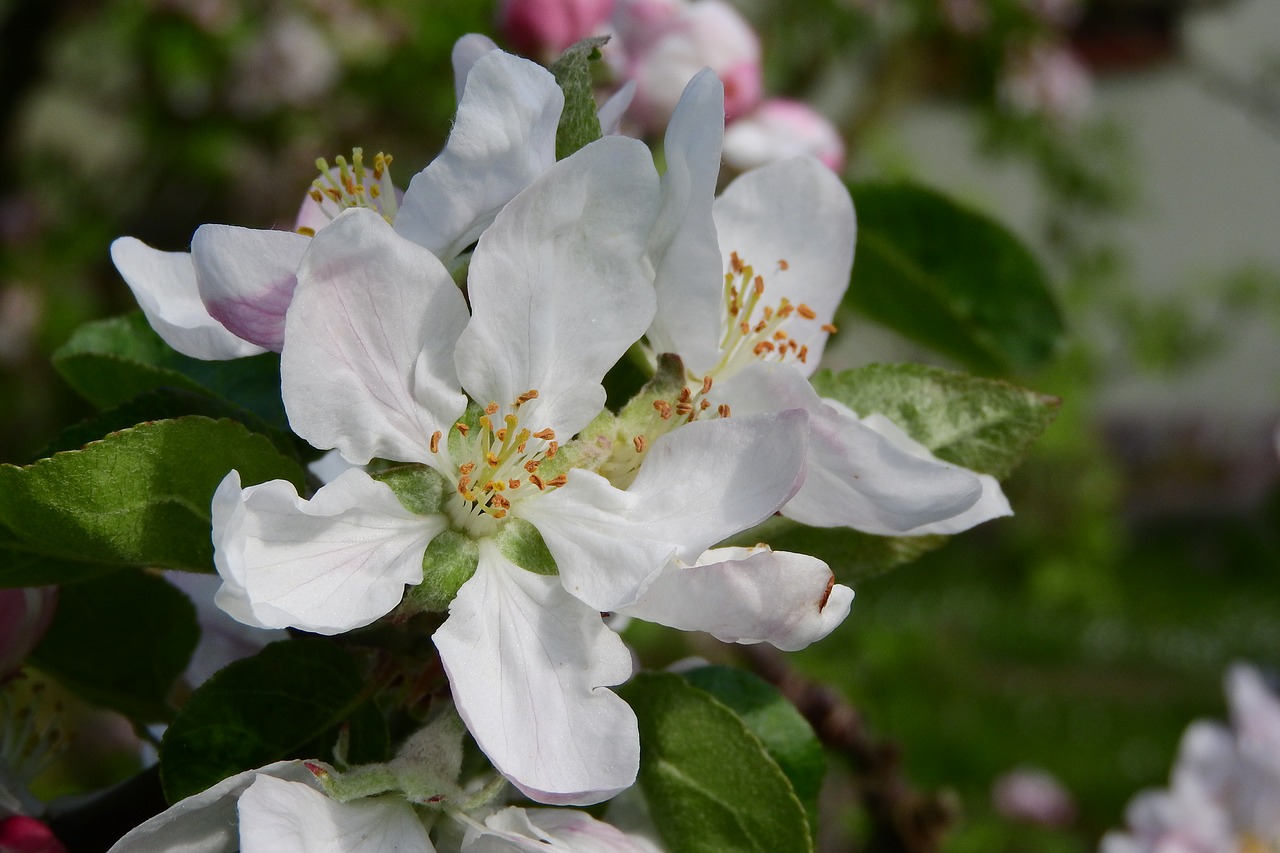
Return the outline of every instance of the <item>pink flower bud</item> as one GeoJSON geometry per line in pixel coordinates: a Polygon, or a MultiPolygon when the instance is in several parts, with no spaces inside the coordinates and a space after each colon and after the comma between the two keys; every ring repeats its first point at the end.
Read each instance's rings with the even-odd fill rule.
{"type": "Polygon", "coordinates": [[[614,0],[504,0],[499,11],[499,25],[507,40],[518,50],[530,55],[542,57],[553,57],[581,39],[595,34],[613,13],[614,0]]]}
{"type": "Polygon", "coordinates": [[[1037,44],[1010,59],[1001,88],[1002,97],[1016,111],[1028,114],[1038,114],[1053,120],[1070,122],[1080,119],[1088,109],[1092,98],[1092,82],[1088,72],[1069,50],[1055,45],[1037,44]]]}
{"type": "Polygon", "coordinates": [[[45,824],[33,818],[17,815],[0,821],[0,853],[68,853],[66,848],[45,824]]]}
{"type": "Polygon", "coordinates": [[[40,640],[52,621],[57,597],[57,587],[42,587],[10,588],[0,589],[0,678],[7,676],[18,669],[26,657],[40,640]]]}
{"type": "Polygon", "coordinates": [[[718,0],[700,0],[686,5],[665,0],[621,0],[615,20],[619,43],[614,52],[614,62],[622,75],[638,83],[630,115],[645,131],[659,132],[666,124],[688,81],[705,66],[713,69],[724,83],[726,116],[729,121],[747,113],[758,104],[762,91],[762,72],[759,41],[754,31],[732,6],[718,0]]]}
{"type": "Polygon", "coordinates": [[[725,163],[737,171],[746,171],[779,160],[806,155],[812,156],[837,173],[844,167],[845,145],[836,128],[822,115],[805,103],[784,99],[772,99],[763,103],[753,112],[729,124],[725,130],[723,156],[725,163]]]}
{"type": "Polygon", "coordinates": [[[1076,809],[1073,799],[1065,787],[1049,773],[1038,769],[1021,768],[1007,772],[995,781],[992,792],[992,800],[996,811],[1008,819],[1050,827],[1062,828],[1070,825],[1075,819],[1076,809]]]}

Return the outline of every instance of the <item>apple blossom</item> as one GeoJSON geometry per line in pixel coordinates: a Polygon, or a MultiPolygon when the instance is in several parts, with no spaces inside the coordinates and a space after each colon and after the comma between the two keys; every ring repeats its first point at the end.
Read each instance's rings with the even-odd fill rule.
{"type": "Polygon", "coordinates": [[[845,158],[845,145],[836,129],[825,117],[803,102],[785,99],[769,99],[748,114],[725,126],[723,156],[725,164],[739,172],[761,167],[769,163],[804,155],[812,156],[837,173],[842,170],[845,158]]]}
{"type": "Polygon", "coordinates": [[[763,83],[759,39],[751,27],[732,6],[720,0],[619,0],[614,19],[617,41],[608,53],[620,76],[638,84],[630,115],[647,132],[656,132],[666,125],[687,83],[704,67],[710,67],[723,82],[724,108],[731,120],[747,113],[760,101],[763,83]]]}
{"type": "Polygon", "coordinates": [[[1009,56],[1000,89],[1003,99],[1016,113],[1040,115],[1053,120],[1068,122],[1077,121],[1087,113],[1092,99],[1092,82],[1088,71],[1069,49],[1060,45],[1036,44],[1009,56]]]}
{"type": "Polygon", "coordinates": [[[1109,832],[1100,845],[1102,853],[1156,853],[1169,849],[1198,853],[1265,851],[1280,845],[1280,700],[1254,668],[1237,663],[1227,673],[1226,686],[1233,727],[1205,721],[1193,723],[1183,735],[1168,791],[1145,791],[1136,796],[1125,810],[1129,832],[1109,832]]]}
{"type": "Polygon", "coordinates": [[[654,353],[677,353],[687,371],[686,410],[659,413],[668,428],[701,416],[757,414],[799,407],[809,413],[808,471],[802,488],[782,510],[783,515],[812,526],[847,526],[874,534],[913,535],[959,531],[1011,511],[994,478],[941,462],[881,414],[858,415],[835,400],[820,398],[808,381],[834,328],[831,322],[847,286],[855,238],[855,216],[847,190],[829,169],[808,156],[779,162],[742,174],[718,198],[714,195],[719,170],[723,124],[720,81],[707,69],[691,81],[665,135],[668,169],[662,180],[662,207],[649,245],[656,273],[657,311],[647,336],[654,353]]]}
{"type": "Polygon", "coordinates": [[[40,587],[19,587],[0,589],[0,682],[19,668],[29,653],[35,648],[52,621],[57,600],[58,588],[53,586],[40,587]]]}
{"type": "Polygon", "coordinates": [[[442,153],[410,182],[402,197],[389,176],[390,156],[379,153],[367,165],[359,148],[349,163],[339,156],[335,166],[318,160],[321,174],[302,203],[293,231],[253,229],[215,224],[201,226],[193,236],[191,253],[158,251],[129,236],[112,243],[111,256],[153,328],[173,349],[195,358],[220,361],[282,348],[285,314],[296,286],[296,270],[312,236],[344,209],[369,208],[384,216],[402,234],[451,264],[472,244],[505,203],[555,162],[555,138],[564,98],[551,73],[531,62],[491,48],[489,40],[469,35],[456,43],[454,59],[462,91],[453,129],[442,153]]]}
{"type": "MultiPolygon", "coordinates": [[[[228,475],[213,498],[215,561],[223,582],[218,605],[248,624],[334,634],[370,623],[398,605],[407,585],[422,583],[427,546],[459,549],[476,568],[460,587],[435,638],[460,714],[491,761],[526,794],[543,802],[583,803],[601,800],[632,784],[639,758],[635,719],[625,702],[606,689],[630,676],[632,659],[599,614],[635,605],[673,559],[693,565],[707,547],[772,515],[801,482],[807,416],[799,410],[697,424],[655,442],[625,491],[586,468],[571,467],[559,445],[595,420],[604,405],[603,375],[644,331],[654,313],[654,296],[643,255],[657,203],[657,181],[646,148],[633,140],[607,137],[555,165],[503,208],[479,240],[467,274],[471,313],[443,263],[367,210],[349,210],[315,237],[299,269],[299,284],[287,316],[281,369],[283,399],[294,431],[319,448],[336,448],[352,464],[379,458],[417,464],[419,491],[407,497],[355,467],[304,500],[283,480],[241,489],[237,472],[228,475]]],[[[824,618],[832,574],[823,564],[794,582],[794,605],[813,618],[780,619],[767,609],[745,626],[741,596],[727,598],[734,630],[752,641],[770,639],[772,624],[791,645],[826,634],[849,608],[843,591],[824,618]]],[[[779,578],[774,558],[762,557],[759,582],[779,578]]],[[[714,614],[721,604],[710,589],[703,607],[714,614]]],[[[690,567],[675,582],[703,574],[690,567]]]]}

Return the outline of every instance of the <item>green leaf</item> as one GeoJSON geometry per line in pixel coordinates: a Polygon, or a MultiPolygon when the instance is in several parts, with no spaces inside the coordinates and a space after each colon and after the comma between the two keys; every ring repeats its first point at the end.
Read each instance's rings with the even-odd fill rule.
{"type": "Polygon", "coordinates": [[[167,698],[174,683],[187,666],[200,634],[194,607],[187,597],[157,574],[131,573],[64,586],[60,591],[54,622],[30,658],[32,663],[86,701],[121,712],[139,724],[170,720],[173,713],[167,698]]]}
{"type": "Polygon", "coordinates": [[[139,311],[125,316],[92,322],[80,327],[53,356],[54,367],[76,391],[99,407],[116,406],[146,391],[166,387],[205,392],[224,398],[254,413],[277,428],[287,429],[288,423],[280,396],[279,356],[271,353],[226,361],[201,361],[176,353],[155,334],[139,311]]]}
{"type": "Polygon", "coordinates": [[[593,95],[591,72],[591,62],[600,58],[600,49],[608,40],[607,36],[584,39],[569,47],[550,69],[564,94],[564,107],[557,130],[556,147],[557,160],[563,159],[602,136],[593,95]]]}
{"type": "Polygon", "coordinates": [[[161,777],[166,796],[171,803],[203,790],[233,774],[289,757],[325,759],[325,755],[299,755],[298,751],[316,740],[320,735],[361,714],[366,699],[362,674],[349,654],[332,642],[314,637],[271,644],[253,657],[232,663],[198,688],[166,732],[160,750],[161,777]]]}
{"type": "Polygon", "coordinates": [[[296,462],[281,455],[268,439],[235,422],[194,416],[142,424],[110,435],[77,451],[63,452],[24,467],[0,464],[0,524],[8,530],[0,538],[0,550],[24,554],[16,568],[0,564],[0,584],[67,581],[70,563],[110,567],[151,566],[210,572],[212,568],[212,547],[210,539],[210,503],[215,489],[230,469],[238,469],[246,485],[281,477],[301,489],[304,475],[296,462]],[[41,557],[51,558],[48,573],[42,575],[34,564],[41,557]]]}
{"type": "Polygon", "coordinates": [[[694,686],[709,693],[735,713],[762,743],[769,754],[786,775],[807,814],[811,831],[817,833],[817,799],[826,767],[825,753],[812,728],[793,704],[780,694],[776,688],[754,674],[733,667],[721,666],[706,666],[683,673],[683,677],[694,686]]]}
{"type": "Polygon", "coordinates": [[[217,419],[224,418],[240,422],[252,431],[266,435],[284,455],[296,456],[299,446],[291,434],[276,428],[257,415],[228,401],[204,393],[179,388],[167,387],[144,392],[130,400],[62,431],[38,454],[38,458],[46,457],[62,451],[79,449],[90,442],[101,439],[109,433],[125,429],[144,422],[196,415],[217,419]]]}
{"type": "Polygon", "coordinates": [[[1001,374],[1035,368],[1055,355],[1064,327],[1044,271],[1029,250],[1005,226],[930,189],[907,183],[867,183],[851,186],[859,217],[855,269],[843,304],[983,374],[1001,374]]]}
{"type": "Polygon", "coordinates": [[[818,528],[803,526],[784,518],[776,517],[734,539],[735,544],[748,545],[764,541],[776,550],[805,553],[827,562],[840,582],[851,585],[859,581],[885,572],[911,562],[945,544],[950,537],[942,535],[903,537],[880,536],[846,528],[818,528]]]}
{"type": "Polygon", "coordinates": [[[677,675],[666,673],[640,673],[620,691],[638,715],[642,756],[639,782],[649,804],[651,814],[667,848],[675,853],[702,851],[768,853],[813,851],[813,842],[805,812],[786,775],[759,739],[732,710],[705,691],[693,686],[677,675]]]}
{"type": "Polygon", "coordinates": [[[941,459],[1002,479],[1008,476],[1055,417],[1061,401],[1008,383],[915,364],[894,365],[871,365],[841,372],[821,371],[813,377],[813,385],[822,396],[836,399],[863,416],[879,411],[941,459]]]}

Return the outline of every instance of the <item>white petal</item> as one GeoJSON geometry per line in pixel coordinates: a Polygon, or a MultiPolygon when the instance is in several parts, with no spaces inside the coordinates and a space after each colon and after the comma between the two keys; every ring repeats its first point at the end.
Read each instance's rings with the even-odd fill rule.
{"type": "Polygon", "coordinates": [[[678,544],[659,531],[637,522],[641,497],[613,487],[606,479],[590,471],[576,469],[569,472],[567,483],[555,491],[514,504],[512,512],[537,527],[557,565],[564,588],[575,597],[603,613],[633,602],[650,580],[674,555],[678,544]]]}
{"type": "Polygon", "coordinates": [[[567,594],[556,577],[532,574],[507,561],[491,540],[481,540],[479,566],[451,604],[449,618],[434,636],[453,691],[456,707],[479,745],[498,770],[534,801],[559,804],[587,804],[602,801],[634,783],[639,759],[637,722],[629,706],[606,686],[622,683],[632,672],[632,659],[619,637],[603,625],[599,614],[567,594]]]}
{"type": "Polygon", "coordinates": [[[692,563],[710,546],[766,519],[786,503],[799,488],[805,476],[805,457],[808,416],[798,408],[785,411],[708,421],[697,421],[679,428],[654,442],[628,491],[640,497],[639,519],[679,546],[676,557],[692,563]]]}
{"type": "Polygon", "coordinates": [[[291,627],[322,634],[336,634],[371,623],[394,608],[402,598],[405,585],[421,583],[423,554],[429,541],[449,524],[443,516],[420,516],[405,510],[390,488],[359,469],[350,469],[305,501],[287,481],[275,480],[245,489],[238,496],[239,474],[233,470],[218,488],[213,505],[213,533],[216,566],[225,583],[214,601],[237,620],[263,627],[291,627]]]}
{"type": "Polygon", "coordinates": [[[925,532],[920,527],[956,517],[974,506],[982,494],[982,484],[975,474],[960,467],[920,457],[877,432],[836,401],[820,400],[807,379],[792,366],[762,363],[746,367],[734,377],[715,386],[716,392],[731,406],[734,416],[789,407],[804,408],[810,415],[807,474],[802,488],[782,510],[783,515],[812,526],[844,526],[879,535],[909,535],[925,532]]]}
{"type": "Polygon", "coordinates": [[[482,57],[498,49],[497,44],[489,37],[475,32],[461,36],[455,43],[451,55],[454,76],[456,97],[458,103],[462,102],[467,79],[473,66],[482,57]]]}
{"type": "Polygon", "coordinates": [[[565,441],[597,415],[606,401],[601,379],[651,323],[655,303],[651,275],[642,259],[657,203],[657,179],[649,153],[641,142],[616,136],[600,139],[560,162],[506,206],[480,240],[469,267],[468,284],[473,316],[458,344],[458,373],[472,398],[482,403],[495,400],[505,412],[520,395],[535,389],[541,395],[521,408],[521,424],[535,430],[550,426],[565,441]]]}
{"type": "Polygon", "coordinates": [[[634,80],[628,80],[597,109],[597,117],[600,124],[602,135],[608,136],[619,132],[619,127],[622,118],[634,98],[636,90],[636,84],[634,80]]]}
{"type": "Polygon", "coordinates": [[[447,264],[477,239],[505,204],[555,162],[555,137],[563,105],[563,95],[550,72],[529,61],[497,50],[479,57],[470,69],[453,128],[443,152],[410,182],[395,222],[397,232],[433,252],[447,264]]]}
{"type": "Polygon", "coordinates": [[[453,349],[467,318],[465,300],[436,257],[396,235],[379,215],[369,210],[348,210],[314,238],[299,270],[299,284],[286,319],[286,340],[281,363],[282,395],[293,431],[320,449],[338,449],[347,460],[362,465],[377,457],[400,461],[431,462],[430,438],[434,431],[448,431],[466,406],[453,366],[453,349]]]}
{"type": "Polygon", "coordinates": [[[110,848],[109,853],[233,853],[238,849],[236,813],[238,797],[256,780],[265,776],[303,784],[313,783],[313,777],[301,761],[282,761],[259,769],[246,771],[227,778],[204,791],[184,799],[129,832],[110,848]]]}
{"type": "Polygon", "coordinates": [[[237,336],[267,349],[279,352],[283,343],[285,315],[297,282],[296,273],[301,259],[311,242],[310,238],[294,232],[252,229],[226,225],[207,224],[200,227],[193,236],[191,257],[195,267],[199,294],[210,314],[237,336]]]}
{"type": "Polygon", "coordinates": [[[656,353],[677,352],[685,361],[686,367],[700,375],[711,369],[718,359],[718,345],[721,335],[724,270],[712,210],[719,171],[724,122],[724,88],[712,70],[704,69],[689,82],[674,112],[665,137],[667,168],[661,179],[661,206],[648,248],[654,266],[658,308],[647,335],[656,353]]]}
{"type": "Polygon", "coordinates": [[[782,506],[798,487],[803,476],[805,413],[797,411],[776,415],[697,422],[685,425],[654,442],[633,484],[623,493],[594,472],[572,470],[565,485],[551,493],[516,504],[513,512],[536,526],[555,560],[565,589],[600,612],[613,611],[633,605],[655,575],[674,557],[693,562],[709,546],[762,521],[782,506]]]}
{"type": "Polygon", "coordinates": [[[189,357],[206,360],[224,360],[262,353],[264,349],[236,336],[210,315],[199,295],[191,255],[183,252],[165,252],[154,249],[132,237],[121,237],[111,244],[111,256],[114,264],[132,291],[149,323],[159,336],[173,349],[189,357]]]}
{"type": "Polygon", "coordinates": [[[804,554],[735,548],[723,548],[707,551],[694,566],[670,565],[656,577],[639,601],[624,610],[625,614],[683,630],[708,632],[723,642],[746,643],[768,642],[785,651],[796,651],[827,635],[848,615],[853,596],[852,589],[834,583],[834,576],[825,562],[804,554]]]}
{"type": "Polygon", "coordinates": [[[659,848],[645,838],[628,834],[583,812],[570,809],[525,809],[509,807],[485,819],[485,831],[470,826],[463,843],[462,853],[538,853],[549,850],[562,850],[577,853],[660,853],[659,848]]]}
{"type": "MultiPolygon", "coordinates": [[[[956,515],[935,522],[917,526],[910,531],[910,535],[939,534],[952,534],[962,532],[994,518],[1013,515],[1013,511],[997,480],[992,476],[969,471],[979,480],[982,491],[977,501],[968,509],[956,515]]],[[[870,427],[888,439],[901,449],[908,451],[918,458],[935,462],[940,465],[945,465],[925,447],[912,439],[896,424],[880,413],[873,413],[860,419],[863,424],[870,427]]]]}
{"type": "Polygon", "coordinates": [[[408,802],[397,797],[374,798],[341,803],[307,785],[260,775],[240,797],[239,810],[241,853],[435,853],[421,820],[408,802]]]}
{"type": "Polygon", "coordinates": [[[854,210],[848,192],[837,176],[815,159],[806,157],[775,163],[743,174],[715,201],[714,214],[724,270],[728,268],[730,254],[736,251],[744,263],[751,264],[766,283],[762,304],[774,305],[784,296],[794,304],[807,304],[818,318],[806,321],[796,312],[783,326],[796,342],[809,348],[806,373],[816,369],[828,336],[820,326],[831,321],[848,285],[856,235],[854,210]],[[779,269],[779,261],[786,261],[787,270],[779,269]]]}

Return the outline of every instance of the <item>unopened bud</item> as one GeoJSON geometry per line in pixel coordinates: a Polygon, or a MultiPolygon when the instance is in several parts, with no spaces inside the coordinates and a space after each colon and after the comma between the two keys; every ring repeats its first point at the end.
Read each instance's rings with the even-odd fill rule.
{"type": "Polygon", "coordinates": [[[15,815],[0,821],[0,851],[7,853],[67,853],[67,849],[54,835],[47,825],[34,818],[20,815],[15,815]]]}
{"type": "Polygon", "coordinates": [[[12,588],[0,589],[0,679],[17,670],[45,633],[53,617],[57,596],[57,586],[12,588]]]}
{"type": "Polygon", "coordinates": [[[499,8],[499,26],[509,42],[521,52],[534,56],[548,58],[556,56],[574,43],[597,33],[613,12],[614,0],[505,0],[499,8]]]}
{"type": "Polygon", "coordinates": [[[775,161],[806,155],[812,156],[837,173],[844,167],[845,145],[836,128],[823,116],[805,103],[784,99],[772,99],[760,105],[755,111],[729,124],[725,131],[723,153],[726,164],[740,173],[775,161]]]}

